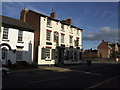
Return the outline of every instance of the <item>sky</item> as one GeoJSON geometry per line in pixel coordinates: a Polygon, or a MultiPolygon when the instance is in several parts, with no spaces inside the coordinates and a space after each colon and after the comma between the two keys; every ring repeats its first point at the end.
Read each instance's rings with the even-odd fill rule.
{"type": "Polygon", "coordinates": [[[103,39],[107,41],[113,42],[117,42],[118,40],[118,3],[116,2],[2,2],[2,15],[7,16],[18,19],[20,18],[20,14],[21,10],[25,7],[29,10],[29,9],[49,16],[52,11],[52,10],[56,12],[57,18],[57,19],[61,20],[66,19],[71,17],[72,19],[72,23],[73,25],[83,29],[83,33],[82,37],[83,41],[83,49],[91,49],[89,48],[97,49],[97,47],[101,42],[103,39]]]}

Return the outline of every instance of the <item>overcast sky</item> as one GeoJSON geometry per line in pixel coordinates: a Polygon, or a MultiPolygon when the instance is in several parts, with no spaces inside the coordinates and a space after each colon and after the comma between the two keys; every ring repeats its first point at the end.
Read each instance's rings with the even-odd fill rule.
{"type": "Polygon", "coordinates": [[[21,2],[14,2],[16,3],[11,2],[7,3],[8,2],[3,2],[2,5],[2,14],[6,16],[12,17],[18,19],[19,19],[21,10],[25,7],[29,10],[30,9],[35,11],[38,12],[42,13],[46,15],[50,15],[50,13],[52,10],[52,9],[56,12],[57,16],[57,19],[62,20],[62,19],[66,19],[70,17],[72,18],[73,25],[77,26],[78,27],[83,29],[83,48],[85,49],[94,48],[96,49],[98,45],[103,39],[109,41],[114,42],[118,40],[118,3],[116,2],[54,2],[44,2],[46,3],[40,2],[36,2],[38,3],[32,2],[25,2],[27,3],[21,2]]]}

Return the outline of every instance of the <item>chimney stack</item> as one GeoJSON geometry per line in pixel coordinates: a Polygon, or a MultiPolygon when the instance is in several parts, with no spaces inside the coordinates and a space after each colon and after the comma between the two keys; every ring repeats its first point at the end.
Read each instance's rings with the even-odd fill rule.
{"type": "Polygon", "coordinates": [[[20,16],[20,20],[23,20],[21,21],[26,22],[26,18],[27,10],[25,7],[21,12],[20,16]]]}
{"type": "Polygon", "coordinates": [[[51,18],[56,19],[56,12],[52,12],[50,15],[51,18]]]}
{"type": "Polygon", "coordinates": [[[72,18],[68,18],[67,20],[66,18],[66,23],[70,25],[72,24],[72,18]]]}
{"type": "Polygon", "coordinates": [[[104,42],[104,40],[101,41],[104,42]]]}

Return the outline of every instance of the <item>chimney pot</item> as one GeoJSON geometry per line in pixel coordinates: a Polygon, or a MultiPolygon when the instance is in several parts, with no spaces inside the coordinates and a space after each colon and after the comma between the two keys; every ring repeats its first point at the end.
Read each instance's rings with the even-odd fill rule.
{"type": "Polygon", "coordinates": [[[50,15],[51,18],[56,19],[56,12],[52,12],[50,15]]]}
{"type": "Polygon", "coordinates": [[[67,24],[71,25],[72,23],[72,18],[67,18],[69,19],[66,19],[67,24]]]}

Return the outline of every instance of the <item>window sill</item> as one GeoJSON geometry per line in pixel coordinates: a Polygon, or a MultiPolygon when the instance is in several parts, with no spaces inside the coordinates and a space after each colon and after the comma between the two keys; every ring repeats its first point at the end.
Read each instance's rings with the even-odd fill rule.
{"type": "Polygon", "coordinates": [[[45,61],[51,61],[51,59],[45,59],[45,61]]]}
{"type": "Polygon", "coordinates": [[[6,41],[9,42],[9,40],[7,39],[2,39],[2,41],[6,41]]]}
{"type": "Polygon", "coordinates": [[[25,43],[23,41],[19,41],[16,43],[25,43]]]}
{"type": "Polygon", "coordinates": [[[47,27],[52,28],[51,26],[47,26],[47,27]]]}
{"type": "Polygon", "coordinates": [[[65,32],[66,31],[62,29],[61,31],[65,32]]]}
{"type": "Polygon", "coordinates": [[[52,43],[50,42],[46,42],[46,45],[52,45],[52,43]]]}

